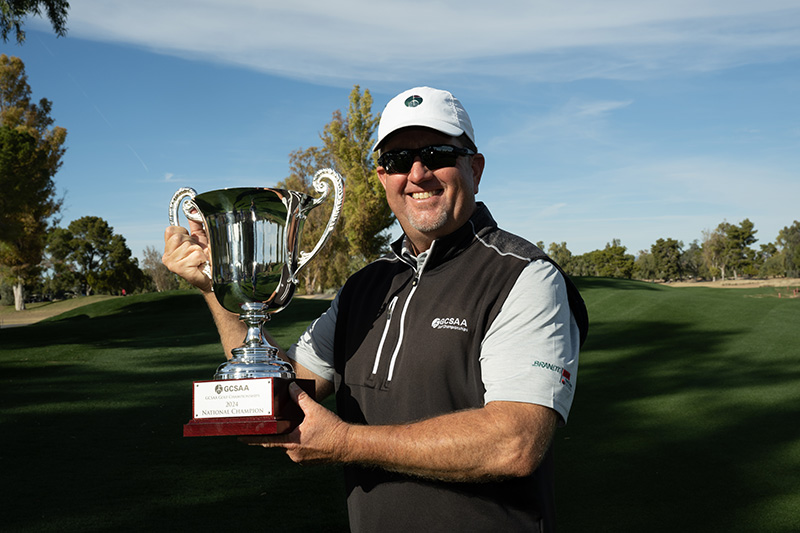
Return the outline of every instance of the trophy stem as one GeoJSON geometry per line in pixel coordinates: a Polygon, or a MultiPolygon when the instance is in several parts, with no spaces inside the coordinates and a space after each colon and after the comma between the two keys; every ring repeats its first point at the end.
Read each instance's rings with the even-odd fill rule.
{"type": "Polygon", "coordinates": [[[260,378],[276,378],[295,379],[295,374],[292,365],[278,357],[279,350],[268,342],[263,333],[263,325],[269,318],[266,304],[255,302],[240,305],[243,311],[238,318],[248,326],[244,344],[232,350],[232,358],[218,367],[214,380],[260,378]]]}

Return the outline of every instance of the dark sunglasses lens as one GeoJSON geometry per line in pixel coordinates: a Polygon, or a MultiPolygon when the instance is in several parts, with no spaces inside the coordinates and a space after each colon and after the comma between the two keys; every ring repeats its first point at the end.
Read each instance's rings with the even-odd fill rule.
{"type": "Polygon", "coordinates": [[[405,173],[409,172],[413,164],[414,154],[406,150],[399,150],[401,151],[388,152],[382,155],[379,159],[379,164],[385,168],[388,173],[405,173]]]}
{"type": "Polygon", "coordinates": [[[423,149],[419,155],[424,165],[431,170],[455,166],[457,162],[458,153],[448,146],[434,146],[423,149]]]}

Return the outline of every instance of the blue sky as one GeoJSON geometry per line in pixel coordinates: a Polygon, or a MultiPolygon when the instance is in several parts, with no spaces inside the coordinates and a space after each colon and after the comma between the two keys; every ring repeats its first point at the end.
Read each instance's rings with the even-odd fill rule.
{"type": "Polygon", "coordinates": [[[420,84],[449,89],[466,104],[488,163],[478,198],[487,203],[501,226],[533,241],[564,242],[575,255],[597,249],[616,238],[634,254],[661,238],[675,238],[688,244],[723,221],[753,220],[760,243],[773,242],[779,230],[800,218],[800,6],[795,0],[642,2],[638,0],[544,2],[540,0],[459,2],[346,0],[325,3],[302,0],[281,3],[241,0],[107,2],[102,0],[71,1],[67,38],[55,38],[46,22],[29,18],[25,44],[1,43],[2,52],[23,59],[35,99],[49,98],[55,123],[68,129],[67,152],[55,183],[65,197],[62,225],[88,214],[105,218],[139,258],[147,245],[161,250],[168,203],[175,189],[188,185],[200,191],[236,186],[272,186],[288,175],[288,153],[319,144],[319,133],[335,109],[346,109],[349,93],[356,84],[371,91],[376,114],[395,93],[420,84]]]}

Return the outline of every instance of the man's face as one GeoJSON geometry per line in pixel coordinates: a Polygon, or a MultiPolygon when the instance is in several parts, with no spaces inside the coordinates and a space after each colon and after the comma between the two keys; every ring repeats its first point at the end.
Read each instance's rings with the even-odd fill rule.
{"type": "MultiPolygon", "coordinates": [[[[417,157],[409,173],[389,173],[382,167],[378,167],[378,176],[385,190],[387,202],[418,252],[426,251],[434,239],[448,235],[466,223],[475,210],[475,198],[485,162],[480,153],[475,155],[458,157],[456,166],[430,170],[417,157]]],[[[445,145],[462,146],[458,140],[430,129],[414,127],[401,130],[390,137],[383,146],[382,152],[405,149],[415,149],[433,145],[445,145]]]]}

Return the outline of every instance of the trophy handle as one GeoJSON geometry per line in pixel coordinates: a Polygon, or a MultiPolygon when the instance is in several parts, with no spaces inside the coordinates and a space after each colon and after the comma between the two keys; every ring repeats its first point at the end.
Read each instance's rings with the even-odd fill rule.
{"type": "MultiPolygon", "coordinates": [[[[199,209],[193,201],[194,198],[197,194],[193,188],[187,187],[179,188],[171,199],[169,207],[169,221],[171,226],[180,226],[179,219],[179,209],[182,205],[183,213],[189,220],[202,223],[203,219],[199,209]]],[[[206,262],[203,271],[208,278],[212,279],[210,264],[206,262]]]]}
{"type": "Polygon", "coordinates": [[[300,252],[296,268],[292,274],[292,281],[296,283],[296,276],[300,271],[318,252],[327,241],[337,222],[340,216],[344,199],[344,182],[342,176],[332,169],[328,168],[317,171],[313,179],[312,183],[316,191],[323,194],[314,200],[311,204],[300,212],[298,216],[305,216],[305,213],[322,203],[327,197],[330,191],[330,187],[323,179],[330,181],[334,188],[334,205],[327,225],[322,235],[316,245],[311,252],[300,252]]]}
{"type": "Polygon", "coordinates": [[[170,202],[169,211],[169,217],[170,225],[175,226],[179,226],[179,208],[185,199],[190,200],[183,204],[183,212],[188,219],[197,222],[204,222],[199,210],[192,200],[197,194],[193,188],[187,187],[182,187],[173,196],[170,202]]]}

